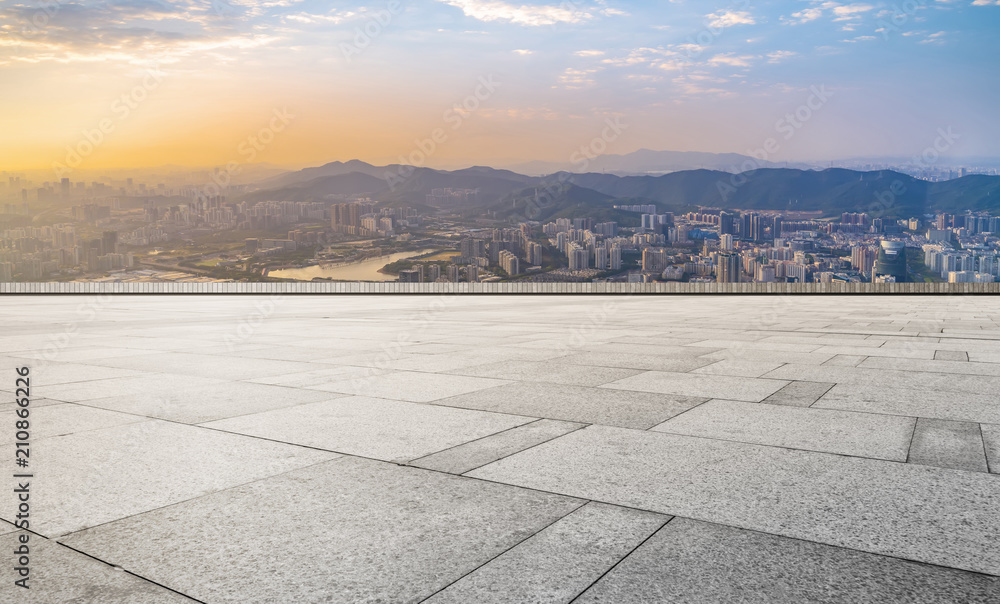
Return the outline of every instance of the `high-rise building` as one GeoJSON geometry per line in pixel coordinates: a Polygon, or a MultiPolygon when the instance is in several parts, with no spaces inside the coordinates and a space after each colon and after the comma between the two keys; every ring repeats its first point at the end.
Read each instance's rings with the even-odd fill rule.
{"type": "Polygon", "coordinates": [[[720,212],[719,216],[720,232],[721,235],[735,235],[735,217],[733,214],[725,212],[720,212]]]}
{"type": "Polygon", "coordinates": [[[873,269],[873,281],[875,276],[890,276],[894,278],[894,282],[900,283],[907,281],[907,266],[905,248],[905,243],[898,241],[882,240],[873,269]]]}
{"type": "Polygon", "coordinates": [[[569,242],[567,250],[567,255],[569,262],[569,270],[573,271],[582,270],[587,270],[589,267],[589,254],[588,250],[576,242],[569,242]]]}
{"type": "Polygon", "coordinates": [[[734,244],[734,239],[732,234],[722,234],[720,238],[720,249],[724,251],[732,251],[734,244]]]}
{"type": "Polygon", "coordinates": [[[858,245],[851,248],[851,264],[853,269],[866,275],[870,275],[872,267],[874,263],[876,255],[875,250],[867,246],[858,245]]]}
{"type": "Polygon", "coordinates": [[[603,271],[608,270],[609,266],[609,253],[607,247],[601,246],[595,248],[595,269],[603,271]]]}
{"type": "Polygon", "coordinates": [[[618,244],[613,244],[609,252],[610,258],[609,262],[611,270],[620,270],[622,267],[622,247],[618,244]]]}
{"type": "Polygon", "coordinates": [[[741,260],[739,254],[731,251],[726,251],[718,254],[717,279],[717,283],[736,283],[740,281],[741,269],[741,260]]]}
{"type": "Polygon", "coordinates": [[[502,269],[510,276],[514,276],[520,274],[519,261],[516,255],[508,251],[504,250],[499,253],[499,263],[502,269]]]}
{"type": "Polygon", "coordinates": [[[642,261],[642,270],[645,272],[653,272],[660,273],[667,268],[669,264],[667,250],[660,248],[647,248],[643,250],[642,261]]]}

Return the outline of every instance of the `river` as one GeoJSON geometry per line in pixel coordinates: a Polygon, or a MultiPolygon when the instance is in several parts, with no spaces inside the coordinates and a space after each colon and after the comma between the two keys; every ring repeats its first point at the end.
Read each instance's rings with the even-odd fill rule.
{"type": "Polygon", "coordinates": [[[335,266],[325,266],[319,265],[302,268],[271,271],[267,276],[284,279],[292,279],[302,281],[310,281],[315,278],[327,278],[345,281],[380,282],[397,281],[397,276],[377,272],[388,264],[398,261],[432,253],[435,249],[403,252],[383,256],[351,264],[335,266]]]}

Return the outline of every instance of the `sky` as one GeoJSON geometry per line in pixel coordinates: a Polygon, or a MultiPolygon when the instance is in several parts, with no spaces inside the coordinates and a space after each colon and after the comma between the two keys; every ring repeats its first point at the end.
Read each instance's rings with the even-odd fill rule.
{"type": "Polygon", "coordinates": [[[289,167],[352,159],[434,166],[499,165],[531,160],[566,162],[581,154],[626,153],[640,149],[750,153],[772,161],[812,161],[881,156],[1000,156],[1000,69],[1000,0],[895,0],[891,2],[619,0],[378,0],[371,2],[296,0],[216,0],[0,1],[0,170],[45,169],[63,172],[170,165],[215,166],[265,162],[289,167]]]}

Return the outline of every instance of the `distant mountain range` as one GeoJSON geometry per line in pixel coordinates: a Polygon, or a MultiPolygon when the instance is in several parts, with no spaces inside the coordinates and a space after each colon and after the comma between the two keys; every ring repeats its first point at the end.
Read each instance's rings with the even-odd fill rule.
{"type": "Polygon", "coordinates": [[[832,217],[846,211],[901,217],[919,216],[935,210],[958,212],[966,210],[990,211],[1000,214],[1000,177],[975,175],[944,182],[929,182],[891,171],[862,172],[844,169],[810,170],[779,168],[765,168],[739,174],[718,170],[687,170],[656,176],[627,176],[590,172],[582,174],[560,172],[537,177],[483,166],[451,171],[393,165],[380,167],[356,160],[290,172],[261,182],[258,190],[243,196],[249,201],[330,201],[341,195],[366,195],[390,203],[474,213],[490,211],[504,217],[531,206],[529,199],[540,199],[538,220],[570,214],[592,215],[599,210],[614,213],[613,205],[624,203],[655,203],[661,211],[685,211],[700,206],[717,208],[793,211],[821,211],[832,217]],[[459,206],[441,196],[427,200],[433,189],[478,189],[474,201],[465,201],[459,206]]]}
{"type": "Polygon", "coordinates": [[[640,175],[661,175],[674,172],[702,169],[738,173],[746,171],[748,166],[759,168],[789,167],[803,169],[812,169],[820,166],[800,163],[795,164],[777,163],[757,160],[748,156],[734,153],[724,153],[657,151],[643,149],[626,155],[605,154],[588,161],[569,162],[561,163],[536,161],[507,166],[510,170],[520,173],[534,175],[544,175],[562,171],[578,171],[584,164],[587,171],[613,174],[621,176],[640,175]]]}

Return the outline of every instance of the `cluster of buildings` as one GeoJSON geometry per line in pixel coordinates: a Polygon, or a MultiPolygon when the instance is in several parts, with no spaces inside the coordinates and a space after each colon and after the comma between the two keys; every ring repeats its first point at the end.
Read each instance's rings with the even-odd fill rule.
{"type": "Polygon", "coordinates": [[[417,211],[410,208],[377,208],[377,204],[369,199],[363,199],[352,203],[337,204],[330,207],[331,227],[334,232],[361,237],[391,237],[395,235],[397,226],[407,227],[419,225],[420,219],[417,211]]]}
{"type": "Polygon", "coordinates": [[[79,238],[73,225],[55,225],[41,227],[22,227],[0,231],[0,281],[20,281],[37,280],[63,272],[78,272],[82,269],[92,272],[102,272],[135,267],[135,256],[126,252],[115,231],[105,231],[100,238],[79,238]]]}

